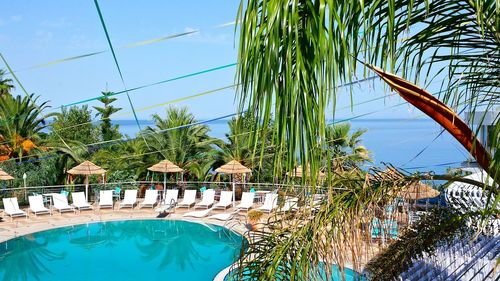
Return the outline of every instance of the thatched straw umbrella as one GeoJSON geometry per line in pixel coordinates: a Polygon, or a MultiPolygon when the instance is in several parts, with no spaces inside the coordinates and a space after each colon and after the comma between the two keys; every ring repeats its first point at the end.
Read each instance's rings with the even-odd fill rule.
{"type": "MultiPolygon", "coordinates": [[[[1,168],[0,171],[0,180],[3,181],[14,180],[14,177],[13,177],[9,174],[3,170],[1,168]]],[[[26,188],[25,190],[25,198],[26,196],[26,188]]],[[[5,187],[6,189],[6,186],[5,187]]]]}
{"type": "MultiPolygon", "coordinates": [[[[286,173],[286,175],[290,177],[301,178],[304,176],[303,170],[302,166],[297,166],[293,171],[289,172],[286,173]]],[[[318,176],[319,178],[323,178],[326,176],[324,172],[319,171],[318,176]]],[[[310,169],[311,168],[307,167],[307,174],[310,175],[311,175],[310,169]]]]}
{"type": "Polygon", "coordinates": [[[159,172],[164,174],[164,193],[165,195],[166,185],[166,174],[169,173],[174,173],[183,172],[184,170],[171,162],[170,161],[165,159],[154,165],[148,168],[146,168],[150,171],[155,172],[159,172]]]}
{"type": "MultiPolygon", "coordinates": [[[[248,168],[243,165],[237,161],[233,160],[216,169],[215,171],[219,173],[230,174],[232,175],[237,174],[244,174],[251,173],[251,169],[248,168]]],[[[232,184],[233,190],[233,208],[235,205],[235,184],[234,175],[233,178],[232,184]]]]}
{"type": "MultiPolygon", "coordinates": [[[[430,186],[419,181],[414,180],[414,181],[408,183],[402,190],[398,192],[397,196],[403,198],[407,200],[415,200],[429,198],[433,198],[439,195],[440,192],[430,187],[430,186]]],[[[389,168],[383,172],[379,173],[379,178],[386,181],[400,181],[405,177],[400,172],[393,168],[389,168]]]]}
{"type": "Polygon", "coordinates": [[[401,197],[407,200],[415,200],[429,198],[433,198],[439,195],[441,193],[440,192],[423,183],[419,182],[416,182],[411,184],[403,190],[398,193],[398,197],[401,197]]]}
{"type": "Polygon", "coordinates": [[[4,181],[9,180],[14,180],[14,177],[9,174],[3,170],[1,168],[0,171],[0,180],[4,181]]]}
{"type": "Polygon", "coordinates": [[[77,175],[85,175],[85,191],[86,199],[88,202],[88,195],[89,179],[89,175],[104,175],[107,171],[89,161],[85,161],[80,164],[74,167],[67,172],[68,174],[77,175]]]}

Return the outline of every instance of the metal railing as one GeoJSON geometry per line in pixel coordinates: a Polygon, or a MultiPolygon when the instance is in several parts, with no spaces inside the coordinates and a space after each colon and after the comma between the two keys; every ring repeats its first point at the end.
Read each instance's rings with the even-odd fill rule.
{"type": "MultiPolygon", "coordinates": [[[[85,192],[86,188],[86,184],[70,184],[66,185],[32,186],[0,189],[0,198],[4,198],[17,197],[19,205],[28,205],[28,196],[52,193],[59,193],[63,191],[70,193],[75,192],[85,192]]],[[[97,201],[100,190],[113,190],[120,189],[119,197],[123,195],[123,191],[129,189],[135,189],[139,190],[138,197],[143,197],[145,190],[153,188],[159,190],[160,196],[163,196],[164,183],[160,181],[133,181],[129,182],[92,183],[88,185],[89,195],[88,200],[91,202],[97,201]]],[[[290,184],[254,183],[234,183],[236,190],[240,192],[245,190],[266,191],[285,191],[288,193],[299,193],[309,189],[305,186],[290,184]]],[[[185,189],[194,189],[199,190],[204,187],[207,189],[215,189],[217,193],[222,190],[233,190],[233,182],[193,182],[180,181],[176,182],[167,182],[164,189],[180,189],[180,197],[185,189]]],[[[317,193],[323,193],[327,189],[323,187],[317,187],[317,193]]],[[[339,188],[328,188],[344,191],[347,189],[339,188]]],[[[0,209],[3,205],[0,199],[0,209]]]]}

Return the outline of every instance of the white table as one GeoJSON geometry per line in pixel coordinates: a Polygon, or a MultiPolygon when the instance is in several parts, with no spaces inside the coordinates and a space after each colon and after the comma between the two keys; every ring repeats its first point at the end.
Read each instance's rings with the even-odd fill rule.
{"type": "Polygon", "coordinates": [[[259,203],[263,203],[265,199],[266,194],[270,193],[270,191],[258,190],[260,191],[255,191],[256,198],[259,203]]]}
{"type": "Polygon", "coordinates": [[[53,196],[56,194],[60,194],[58,193],[45,193],[47,194],[42,194],[42,196],[49,199],[49,202],[51,208],[53,204],[53,196]]]}

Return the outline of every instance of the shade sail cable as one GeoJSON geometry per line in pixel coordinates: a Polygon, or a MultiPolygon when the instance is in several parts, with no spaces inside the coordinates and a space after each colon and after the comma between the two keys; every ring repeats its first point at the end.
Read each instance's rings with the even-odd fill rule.
{"type": "MultiPolygon", "coordinates": [[[[141,127],[131,99],[124,80],[123,75],[116,56],[106,25],[101,11],[97,0],[94,0],[95,5],[104,31],[106,36],[107,41],[113,57],[116,66],[121,80],[130,106],[132,110],[134,118],[140,132],[143,129],[141,127]]],[[[143,139],[147,147],[149,148],[149,146],[145,138],[143,136],[143,139]]]]}
{"type": "MultiPolygon", "coordinates": [[[[11,75],[22,90],[26,96],[33,104],[36,107],[42,112],[43,111],[36,103],[20,81],[17,76],[12,71],[12,69],[7,61],[4,56],[0,52],[0,56],[3,62],[9,71],[11,71],[11,75]]],[[[70,147],[64,140],[57,132],[54,132],[56,135],[67,148],[71,151],[73,150],[70,147]]],[[[13,120],[15,119],[10,119],[13,120]]]]}
{"type": "MultiPolygon", "coordinates": [[[[145,88],[162,84],[182,79],[203,74],[223,69],[231,67],[236,66],[236,63],[232,63],[225,65],[219,66],[212,68],[175,77],[156,82],[147,84],[140,86],[121,91],[115,92],[109,96],[114,96],[134,91],[145,88]]],[[[85,103],[99,99],[100,97],[91,98],[70,103],[63,105],[54,109],[58,109],[64,107],[76,105],[80,104],[85,103]]]]}

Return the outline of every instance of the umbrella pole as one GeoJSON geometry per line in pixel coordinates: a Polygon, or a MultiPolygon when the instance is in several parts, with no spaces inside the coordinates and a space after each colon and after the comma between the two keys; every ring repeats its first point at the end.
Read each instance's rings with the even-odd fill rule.
{"type": "Polygon", "coordinates": [[[235,206],[235,184],[234,175],[232,175],[233,180],[232,183],[233,199],[232,197],[233,209],[235,206]]]}
{"type": "Polygon", "coordinates": [[[86,200],[88,203],[88,194],[89,182],[88,175],[86,175],[85,180],[85,194],[86,200]]]}
{"type": "Polygon", "coordinates": [[[166,188],[166,173],[164,173],[164,185],[163,196],[165,200],[166,188]]]}

